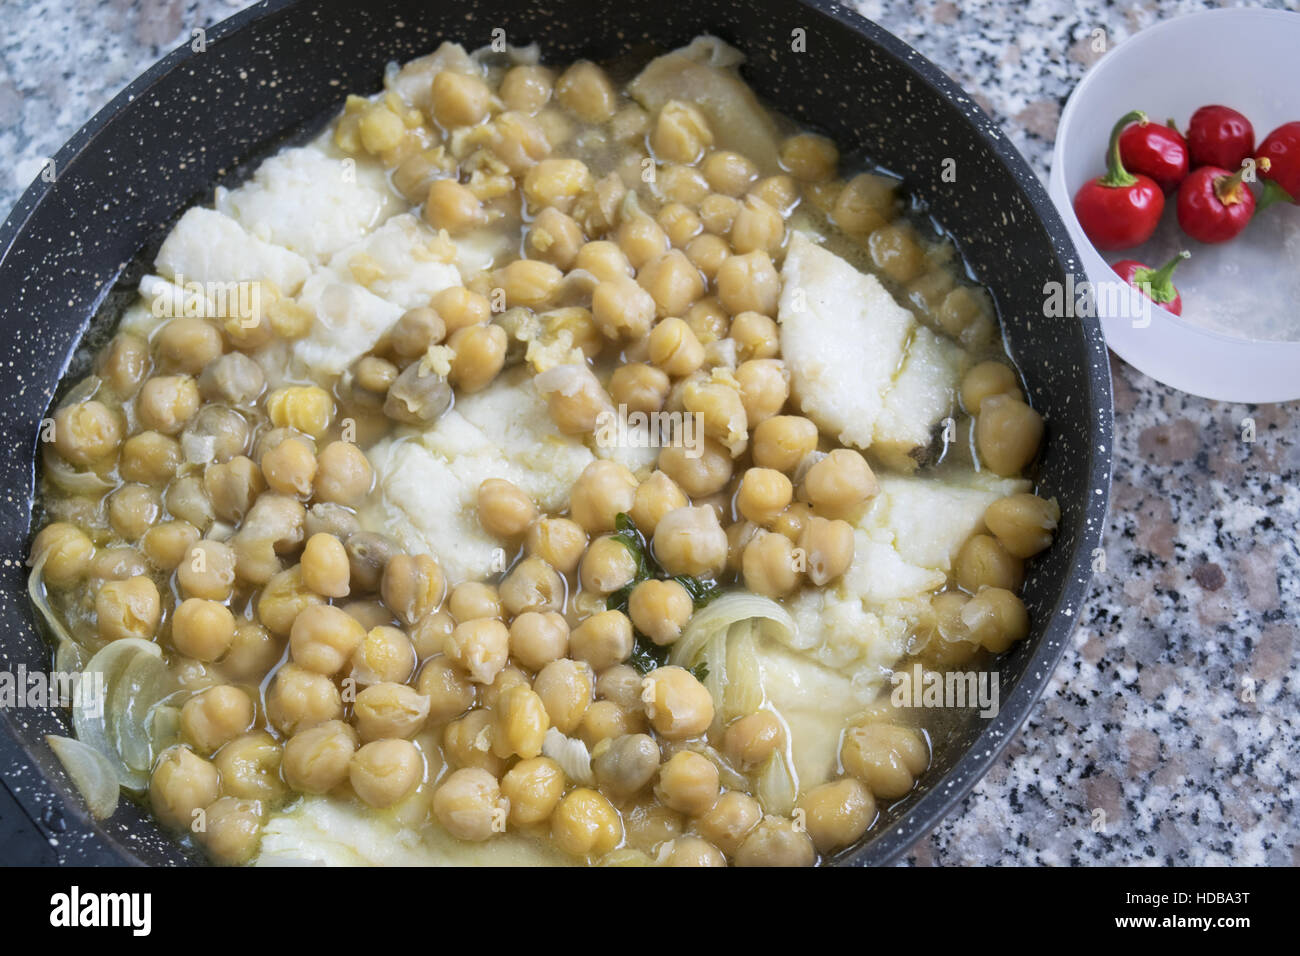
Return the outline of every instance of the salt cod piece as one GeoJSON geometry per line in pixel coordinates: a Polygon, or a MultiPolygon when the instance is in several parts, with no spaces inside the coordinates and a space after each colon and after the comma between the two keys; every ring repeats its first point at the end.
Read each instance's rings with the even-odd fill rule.
{"type": "Polygon", "coordinates": [[[204,284],[222,284],[270,280],[286,295],[294,295],[312,270],[310,264],[295,252],[252,235],[238,222],[221,211],[194,206],[181,217],[159,249],[155,262],[158,272],[172,282],[188,286],[192,282],[204,284]]]}

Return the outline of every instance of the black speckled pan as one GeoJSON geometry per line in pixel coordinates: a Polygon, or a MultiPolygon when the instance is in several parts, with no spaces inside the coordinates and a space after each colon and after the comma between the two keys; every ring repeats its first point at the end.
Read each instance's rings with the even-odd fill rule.
{"type": "MultiPolygon", "coordinates": [[[[3,370],[2,527],[5,544],[0,590],[0,652],[5,670],[48,668],[49,651],[34,629],[24,589],[37,427],[63,374],[83,369],[89,354],[81,345],[116,282],[131,282],[181,210],[211,197],[212,187],[294,135],[323,124],[349,92],[378,89],[385,63],[425,54],[446,38],[479,47],[503,27],[511,43],[540,42],[545,60],[609,59],[646,44],[669,49],[705,31],[718,34],[748,55],[745,76],[760,94],[794,118],[826,131],[848,152],[860,152],[905,177],[905,183],[954,237],[976,275],[994,291],[1009,347],[1048,426],[1041,489],[1059,500],[1063,514],[1055,545],[1032,563],[1025,589],[1033,633],[1001,661],[1002,703],[999,715],[936,741],[935,765],[919,788],[888,811],[863,843],[838,857],[846,865],[895,862],[972,788],[1025,719],[1065,647],[1086,592],[1093,549],[1098,546],[1109,486],[1112,414],[1107,353],[1096,320],[1043,318],[1043,283],[1085,279],[1068,235],[1036,177],[994,123],[938,69],[884,30],[824,0],[694,0],[690,4],[634,3],[594,5],[590,0],[448,2],[397,0],[298,2],[271,0],[208,30],[204,52],[181,48],[150,69],[76,134],[55,158],[57,179],[29,187],[0,232],[0,366],[3,370]],[[956,159],[957,183],[941,181],[944,159],[956,159]],[[790,51],[795,30],[803,30],[807,52],[790,51]]],[[[0,720],[0,752],[5,783],[60,861],[68,863],[186,863],[186,854],[128,800],[105,824],[92,823],[43,740],[46,733],[69,733],[61,711],[8,709],[0,720]]]]}

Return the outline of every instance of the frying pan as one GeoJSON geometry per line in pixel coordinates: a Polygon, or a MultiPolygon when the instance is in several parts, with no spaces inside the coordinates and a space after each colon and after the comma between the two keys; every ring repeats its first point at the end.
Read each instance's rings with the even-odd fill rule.
{"type": "MultiPolygon", "coordinates": [[[[228,19],[156,64],[85,125],[55,157],[53,182],[37,179],[0,229],[0,366],[3,370],[0,529],[7,547],[0,573],[0,667],[47,669],[50,651],[33,626],[22,563],[30,538],[37,429],[63,376],[84,372],[120,297],[131,289],[180,211],[211,198],[214,185],[235,183],[267,153],[326,124],[348,92],[378,90],[386,62],[409,60],[452,38],[471,48],[488,43],[498,27],[513,44],[540,43],[545,61],[608,60],[642,49],[677,47],[704,31],[720,36],[747,54],[744,76],[760,95],[791,117],[832,137],[846,154],[866,157],[903,177],[906,189],[953,236],[976,278],[992,289],[1009,350],[1047,424],[1040,493],[1057,498],[1063,511],[1054,546],[1031,562],[1024,591],[1033,633],[999,661],[1003,705],[995,718],[965,724],[934,740],[934,764],[917,789],[886,812],[861,843],[839,854],[834,862],[857,865],[895,862],[973,787],[1017,730],[1046,684],[1077,619],[1103,523],[1109,487],[1112,413],[1107,352],[1095,318],[1047,318],[1044,302],[1049,282],[1076,289],[1085,277],[1065,229],[1036,177],[993,121],[936,67],[883,29],[825,0],[694,0],[688,4],[489,0],[435,4],[422,0],[270,0],[228,19]]],[[[62,710],[19,708],[0,713],[0,750],[5,786],[62,863],[168,864],[193,861],[140,807],[126,800],[107,822],[92,822],[42,737],[70,733],[62,710]]]]}

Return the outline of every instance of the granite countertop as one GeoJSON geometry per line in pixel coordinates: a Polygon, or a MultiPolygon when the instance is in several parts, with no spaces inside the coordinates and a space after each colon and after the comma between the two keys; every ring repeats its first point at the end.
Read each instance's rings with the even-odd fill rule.
{"type": "MultiPolygon", "coordinates": [[[[1252,407],[1204,400],[1168,389],[1113,357],[1116,416],[1113,497],[1105,536],[1106,570],[1096,577],[1073,640],[1040,703],[996,766],[939,828],[913,848],[908,860],[921,864],[1300,864],[1300,828],[1297,824],[1297,617],[1300,612],[1300,488],[1300,403],[1252,407]],[[1243,442],[1243,422],[1253,419],[1256,440],[1243,442]]],[[[862,0],[852,4],[947,70],[1005,129],[1044,179],[1063,101],[1096,56],[1089,40],[1099,26],[1113,44],[1160,19],[1223,4],[1186,0],[914,0],[908,3],[862,0]]],[[[5,211],[61,144],[124,85],[201,26],[208,26],[246,5],[238,0],[9,0],[0,57],[0,209],[5,211]]]]}

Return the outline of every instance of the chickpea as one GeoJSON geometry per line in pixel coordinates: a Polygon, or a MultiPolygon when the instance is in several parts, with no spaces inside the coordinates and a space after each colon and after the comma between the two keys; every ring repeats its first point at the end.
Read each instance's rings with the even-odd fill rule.
{"type": "Polygon", "coordinates": [[[639,267],[637,282],[655,301],[657,315],[661,317],[682,315],[705,293],[704,281],[698,270],[680,249],[671,249],[639,267]]]}
{"type": "Polygon", "coordinates": [[[666,739],[683,739],[704,733],[714,720],[714,704],[708,690],[688,670],[675,666],[664,666],[651,671],[643,683],[642,701],[645,705],[646,713],[657,732],[666,739]]]}
{"type": "Polygon", "coordinates": [[[297,616],[305,607],[322,604],[323,599],[306,587],[302,580],[300,566],[295,566],[275,574],[264,587],[256,605],[257,619],[274,634],[288,635],[297,616]]]}
{"type": "Polygon", "coordinates": [[[540,212],[528,229],[526,245],[529,256],[565,270],[572,269],[585,240],[581,227],[568,215],[552,207],[547,207],[540,212]]]}
{"type": "Polygon", "coordinates": [[[196,755],[187,747],[178,745],[167,750],[162,756],[152,773],[149,790],[151,806],[156,817],[166,826],[181,829],[191,827],[197,817],[195,813],[214,803],[220,795],[220,776],[213,764],[196,755]]]}
{"type": "Polygon", "coordinates": [[[569,635],[569,654],[577,661],[587,661],[596,672],[626,661],[632,652],[633,642],[632,623],[623,611],[607,610],[592,615],[577,625],[569,635]]]}
{"type": "Polygon", "coordinates": [[[655,788],[655,794],[666,806],[691,816],[697,816],[707,811],[716,801],[720,792],[718,768],[704,756],[688,750],[678,752],[659,768],[659,780],[655,788]]]}
{"type": "Polygon", "coordinates": [[[816,586],[821,587],[836,579],[850,567],[855,553],[855,533],[853,527],[846,522],[838,519],[831,520],[809,515],[798,537],[799,546],[805,553],[809,580],[816,586]]]}
{"type": "Polygon", "coordinates": [[[420,783],[424,773],[423,756],[413,743],[403,739],[386,739],[363,744],[352,756],[349,765],[349,779],[356,794],[369,806],[380,809],[391,806],[403,799],[420,783]]]}
{"type": "Polygon", "coordinates": [[[926,742],[916,730],[886,723],[867,723],[849,727],[846,731],[841,745],[840,760],[845,770],[864,784],[874,797],[885,800],[894,800],[905,796],[914,786],[915,780],[929,764],[929,752],[926,742]]]}
{"type": "Polygon", "coordinates": [[[554,87],[554,76],[552,71],[545,67],[532,65],[518,65],[510,69],[502,79],[499,94],[509,109],[532,113],[536,112],[546,105],[552,95],[554,87]]]}
{"type": "Polygon", "coordinates": [[[197,381],[202,397],[209,401],[227,402],[232,405],[251,404],[261,393],[265,384],[265,374],[257,362],[241,352],[233,352],[217,358],[199,373],[197,381]]]}
{"type": "Polygon", "coordinates": [[[609,384],[610,395],[615,403],[626,407],[629,412],[641,412],[647,414],[661,410],[670,388],[669,376],[661,369],[642,363],[628,363],[618,367],[611,376],[609,384]]]}
{"type": "Polygon", "coordinates": [[[147,374],[150,365],[149,346],[141,337],[129,332],[119,332],[109,344],[101,358],[99,374],[119,397],[127,398],[134,394],[147,374]]]}
{"type": "Polygon", "coordinates": [[[463,768],[454,772],[443,781],[434,793],[432,807],[434,815],[446,830],[458,839],[480,842],[489,839],[494,833],[504,832],[507,816],[511,808],[511,800],[504,796],[496,778],[485,770],[474,768],[463,768]]]}
{"type": "Polygon", "coordinates": [[[643,732],[647,729],[643,713],[639,711],[627,709],[610,700],[597,700],[589,706],[583,717],[580,736],[589,748],[594,750],[603,741],[625,735],[643,732]]]}
{"type": "Polygon", "coordinates": [[[463,393],[470,393],[482,390],[493,381],[503,368],[508,344],[508,335],[504,329],[496,325],[466,327],[452,334],[449,344],[454,353],[451,363],[450,381],[463,393]]]}
{"type": "Polygon", "coordinates": [[[429,700],[429,725],[437,725],[462,714],[474,705],[476,694],[475,686],[464,673],[454,667],[448,658],[440,655],[429,659],[422,668],[417,683],[417,690],[429,700]]]}
{"type": "Polygon", "coordinates": [[[195,458],[194,447],[207,453],[209,444],[212,454],[203,461],[226,462],[245,451],[250,433],[248,422],[242,414],[232,409],[218,405],[203,405],[181,434],[181,445],[189,451],[191,459],[195,458]]]}
{"type": "Polygon", "coordinates": [[[706,233],[691,239],[686,245],[685,250],[688,260],[709,280],[713,282],[721,265],[732,254],[727,240],[717,234],[706,233]]]}
{"type": "Polygon", "coordinates": [[[754,163],[739,153],[723,150],[712,151],[703,161],[700,169],[712,189],[717,192],[734,197],[740,197],[758,176],[758,170],[754,163]]]}
{"type": "Polygon", "coordinates": [[[334,403],[328,392],[316,386],[287,386],[271,392],[265,400],[267,415],[276,428],[291,428],[318,440],[328,429],[334,411],[334,403]]]}
{"type": "Polygon", "coordinates": [[[636,340],[648,333],[656,313],[656,302],[652,295],[634,280],[623,276],[603,280],[596,286],[592,294],[592,316],[597,326],[605,337],[612,340],[636,340]]]}
{"type": "Polygon", "coordinates": [[[602,281],[609,281],[633,277],[635,271],[625,255],[616,243],[604,240],[596,240],[588,243],[579,250],[574,264],[576,268],[589,272],[602,281]]]}
{"type": "Polygon", "coordinates": [[[726,854],[734,856],[746,838],[763,818],[762,806],[751,796],[740,791],[731,790],[723,793],[713,805],[695,819],[695,826],[699,833],[726,854]]]}
{"type": "Polygon", "coordinates": [[[448,610],[444,608],[424,616],[410,631],[410,637],[418,659],[423,660],[441,653],[446,640],[457,623],[448,610]]]}
{"type": "Polygon", "coordinates": [[[971,415],[978,415],[984,399],[998,395],[1008,395],[1023,401],[1023,395],[1019,387],[1015,372],[1003,362],[995,361],[985,361],[976,365],[966,372],[961,384],[961,400],[963,408],[971,415]]]}
{"type": "Polygon", "coordinates": [[[714,577],[725,568],[728,546],[727,537],[718,520],[716,512],[709,506],[691,507],[687,506],[667,513],[659,522],[653,537],[653,547],[656,558],[671,575],[683,574],[695,577],[714,577]]]}
{"type": "Polygon", "coordinates": [[[730,196],[714,193],[705,198],[700,204],[699,213],[703,227],[709,233],[721,237],[729,235],[742,208],[741,201],[730,196]]]}
{"type": "Polygon", "coordinates": [[[780,280],[768,254],[760,251],[730,257],[719,267],[716,279],[717,295],[724,308],[733,315],[746,311],[755,311],[765,314],[775,314],[780,288],[780,280]]]}
{"type": "Polygon", "coordinates": [[[360,739],[365,742],[389,738],[409,738],[422,729],[429,714],[430,701],[411,687],[396,682],[379,682],[366,687],[357,694],[353,713],[360,739]]]}
{"type": "Polygon", "coordinates": [[[617,514],[630,512],[634,503],[638,484],[634,475],[624,465],[608,460],[596,460],[586,467],[575,482],[570,493],[570,506],[573,519],[590,534],[615,530],[617,514]]]}
{"type": "Polygon", "coordinates": [[[126,638],[153,639],[161,619],[161,599],[157,587],[151,579],[142,575],[136,575],[122,580],[110,580],[101,584],[94,598],[98,637],[105,642],[126,638]]]}
{"type": "Polygon", "coordinates": [[[506,626],[498,620],[478,619],[457,624],[446,641],[444,650],[450,660],[469,672],[471,678],[475,683],[489,684],[506,665],[509,653],[509,632],[506,626]]]}
{"type": "Polygon", "coordinates": [[[294,661],[305,669],[328,676],[339,673],[351,659],[363,640],[366,632],[361,623],[340,608],[321,604],[303,608],[293,622],[290,633],[290,646],[294,661]]]}
{"type": "MultiPolygon", "coordinates": [[[[60,456],[74,465],[87,466],[103,460],[115,452],[122,442],[123,427],[119,417],[101,402],[92,400],[60,408],[54,413],[54,447],[60,456]]],[[[141,480],[125,475],[130,480],[141,480]]]]}
{"type": "Polygon", "coordinates": [[[502,538],[513,538],[524,533],[538,516],[537,508],[525,492],[507,480],[492,478],[481,483],[477,492],[477,506],[480,523],[489,533],[502,538]]]}
{"type": "Polygon", "coordinates": [[[737,491],[736,507],[744,517],[758,524],[769,526],[790,503],[793,496],[793,486],[789,478],[781,472],[771,468],[751,468],[745,472],[737,491]]]}
{"type": "Polygon", "coordinates": [[[670,867],[726,867],[726,860],[720,850],[701,838],[686,835],[673,840],[666,845],[662,865],[670,867]]]}
{"type": "Polygon", "coordinates": [[[618,590],[631,582],[637,571],[637,561],[623,541],[610,535],[594,540],[580,563],[579,578],[582,588],[586,591],[602,594],[608,594],[618,590]]]}
{"type": "Polygon", "coordinates": [[[346,549],[336,536],[326,533],[317,533],[308,539],[303,552],[301,563],[303,582],[308,588],[325,597],[346,597],[349,592],[349,564],[346,549]]]}
{"type": "Polygon", "coordinates": [[[631,510],[629,513],[638,530],[648,537],[652,537],[662,517],[671,511],[688,505],[689,501],[686,496],[671,478],[661,471],[657,470],[638,486],[631,510]]]}
{"type": "Polygon", "coordinates": [[[580,524],[566,518],[541,518],[528,529],[525,545],[525,551],[540,558],[561,574],[573,574],[586,548],[586,533],[580,524]]]}
{"type": "Polygon", "coordinates": [[[550,725],[548,712],[541,698],[527,683],[523,682],[503,690],[494,707],[496,714],[496,723],[492,737],[494,752],[501,757],[517,756],[528,759],[540,756],[544,736],[550,725]]]}
{"type": "Polygon", "coordinates": [[[307,443],[300,439],[290,437],[263,455],[261,466],[267,485],[275,492],[304,499],[311,496],[318,465],[315,454],[307,443]]]}
{"type": "Polygon", "coordinates": [[[593,689],[592,668],[586,663],[559,657],[541,668],[533,684],[533,689],[541,700],[551,724],[564,734],[570,735],[579,728],[592,701],[593,689]]]}
{"type": "MultiPolygon", "coordinates": [[[[535,308],[540,307],[551,299],[563,279],[563,273],[551,263],[530,259],[518,259],[495,273],[509,306],[535,308]]],[[[490,326],[486,328],[499,328],[490,326]]]]}
{"type": "Polygon", "coordinates": [[[968,348],[978,348],[991,342],[996,331],[991,300],[987,292],[979,287],[969,286],[957,286],[945,295],[934,318],[939,329],[968,348]]]}
{"type": "Polygon", "coordinates": [[[812,510],[804,501],[793,501],[790,506],[780,513],[772,523],[772,530],[787,537],[792,541],[798,542],[813,515],[812,510]]]}
{"type": "Polygon", "coordinates": [[[986,509],[984,517],[985,524],[1005,550],[1014,557],[1024,559],[1039,553],[1049,547],[1060,518],[1060,509],[1055,499],[1045,500],[1033,494],[1020,493],[997,500],[986,509]]]}
{"type": "Polygon", "coordinates": [[[809,133],[800,133],[783,140],[780,149],[780,164],[797,179],[807,182],[820,182],[834,178],[839,158],[838,151],[834,143],[825,137],[809,133]]]}
{"type": "Polygon", "coordinates": [[[803,810],[806,829],[817,850],[822,853],[828,853],[856,842],[867,830],[877,815],[875,801],[870,792],[854,778],[842,778],[813,787],[800,796],[796,806],[803,810]]]}
{"type": "Polygon", "coordinates": [[[679,442],[661,450],[658,464],[660,469],[679,486],[684,493],[696,499],[710,496],[722,490],[730,480],[733,468],[731,455],[723,445],[711,437],[705,437],[702,443],[698,441],[697,433],[695,447],[687,447],[687,442],[679,442]]]}
{"type": "Polygon", "coordinates": [[[308,670],[294,663],[286,663],[276,673],[266,694],[266,711],[269,722],[282,733],[290,736],[321,723],[342,718],[343,709],[340,691],[328,677],[308,670]]]}
{"type": "Polygon", "coordinates": [[[995,587],[1013,591],[1019,588],[1024,579],[1023,561],[1011,555],[993,536],[977,533],[967,540],[959,551],[955,561],[955,576],[958,586],[969,593],[975,594],[985,587],[995,587]]]}
{"type": "Polygon", "coordinates": [[[236,737],[220,749],[214,757],[214,763],[221,776],[222,788],[225,794],[241,799],[258,800],[268,804],[277,802],[284,796],[285,787],[280,774],[284,750],[268,733],[258,731],[236,737]]]}
{"type": "Polygon", "coordinates": [[[373,470],[364,453],[353,442],[335,441],[326,445],[319,456],[319,467],[315,484],[315,497],[317,501],[353,506],[359,504],[371,489],[373,482],[373,470]]]}
{"type": "Polygon", "coordinates": [[[533,556],[520,561],[501,584],[501,602],[505,610],[513,616],[528,611],[553,611],[563,608],[566,595],[566,584],[562,577],[541,558],[533,556]]]}
{"type": "Polygon", "coordinates": [[[569,792],[556,807],[551,816],[551,833],[553,842],[563,851],[575,857],[599,857],[614,849],[623,839],[623,826],[618,813],[608,800],[597,791],[579,787],[569,792]]]}
{"type": "Polygon", "coordinates": [[[463,126],[473,126],[484,120],[488,114],[492,93],[486,84],[478,77],[443,69],[433,77],[431,98],[433,118],[445,129],[463,126]]]}
{"type": "Polygon", "coordinates": [[[509,639],[510,655],[530,670],[540,670],[549,663],[565,656],[568,647],[569,627],[563,616],[555,611],[526,611],[515,617],[509,628],[509,639]]]}
{"type": "Polygon", "coordinates": [[[399,376],[399,369],[393,363],[375,356],[367,355],[358,360],[355,367],[355,381],[361,389],[382,396],[399,376]]]}
{"type": "Polygon", "coordinates": [[[149,570],[145,558],[133,547],[110,547],[98,550],[90,560],[87,569],[87,576],[95,587],[107,581],[124,581],[135,576],[146,576],[149,570]]]}
{"type": "Polygon", "coordinates": [[[357,599],[338,606],[368,631],[373,628],[382,627],[393,629],[394,618],[391,612],[381,601],[357,599]]]}
{"type": "Polygon", "coordinates": [[[502,610],[500,594],[496,588],[484,583],[468,581],[454,586],[448,600],[448,608],[457,622],[483,618],[500,618],[502,610]]]}
{"type": "Polygon", "coordinates": [[[925,253],[916,239],[914,230],[908,225],[895,223],[881,227],[872,232],[868,240],[868,249],[874,264],[879,271],[899,284],[906,284],[917,278],[925,271],[927,264],[925,253]]]}
{"type": "Polygon", "coordinates": [[[1009,649],[1011,645],[1029,636],[1029,621],[1027,611],[1022,601],[1013,591],[998,587],[985,587],[961,608],[960,616],[968,630],[970,639],[992,653],[999,654],[1009,649]]]}
{"type": "Polygon", "coordinates": [[[182,707],[180,721],[183,738],[199,752],[211,753],[252,727],[254,716],[253,703],[248,694],[233,685],[219,685],[201,692],[188,700],[182,707]]]}
{"type": "MultiPolygon", "coordinates": [[[[146,531],[140,540],[140,545],[151,563],[158,569],[168,571],[175,570],[192,551],[200,537],[200,532],[186,521],[171,521],[157,524],[146,531]]],[[[47,584],[49,580],[47,571],[47,584]]]]}
{"type": "Polygon", "coordinates": [[[898,202],[896,194],[898,184],[896,180],[875,174],[865,173],[853,178],[840,193],[831,212],[832,221],[846,233],[856,236],[864,236],[888,224],[896,215],[898,202]]]}
{"type": "Polygon", "coordinates": [[[774,599],[791,593],[798,586],[799,580],[794,553],[794,547],[789,538],[779,533],[759,530],[743,548],[741,567],[746,589],[774,599]]]}
{"type": "Polygon", "coordinates": [[[178,434],[198,410],[200,399],[198,387],[194,379],[187,375],[155,377],[147,380],[142,387],[137,402],[137,413],[143,427],[170,435],[178,434]]]}
{"type": "Polygon", "coordinates": [[[480,708],[471,711],[463,717],[448,724],[443,730],[443,752],[450,766],[461,767],[475,767],[486,771],[499,778],[508,767],[508,761],[492,752],[492,738],[495,728],[495,722],[492,713],[488,709],[480,708]]]}
{"type": "Polygon", "coordinates": [[[647,786],[660,768],[660,748],[653,738],[646,734],[636,733],[603,740],[594,750],[592,762],[593,771],[600,786],[604,791],[621,800],[634,796],[647,786]]]}
{"type": "Polygon", "coordinates": [[[488,299],[483,295],[461,286],[454,286],[436,293],[431,300],[431,306],[443,320],[445,328],[449,334],[466,327],[486,323],[491,315],[491,305],[488,299]]]}
{"type": "Polygon", "coordinates": [[[534,165],[524,176],[523,191],[526,198],[534,208],[554,207],[562,212],[568,213],[572,208],[578,196],[592,188],[593,179],[589,169],[581,160],[569,158],[547,158],[534,165]]]}
{"type": "Polygon", "coordinates": [[[462,235],[486,222],[487,216],[482,201],[467,187],[452,179],[442,178],[434,181],[429,186],[422,212],[425,222],[438,231],[444,229],[451,235],[462,235]]]}
{"type": "Polygon", "coordinates": [[[219,799],[205,809],[205,829],[199,836],[208,852],[216,862],[226,865],[235,865],[247,862],[256,852],[261,838],[262,816],[262,806],[260,802],[227,796],[219,799]]]}
{"type": "Polygon", "coordinates": [[[650,333],[649,344],[649,358],[652,363],[669,375],[680,378],[691,374],[701,367],[704,360],[704,349],[690,327],[683,319],[669,317],[658,323],[650,333]]]}
{"type": "Polygon", "coordinates": [[[625,711],[638,712],[642,710],[641,694],[642,690],[642,675],[627,664],[618,664],[602,671],[596,683],[597,696],[601,699],[614,702],[625,711]]]}
{"type": "Polygon", "coordinates": [[[617,107],[617,95],[609,78],[600,67],[588,61],[579,61],[567,69],[560,77],[555,86],[555,96],[563,106],[583,121],[590,124],[604,123],[612,117],[617,107]]]}
{"type": "Polygon", "coordinates": [[[800,198],[800,187],[791,176],[779,174],[758,180],[749,190],[746,195],[761,199],[784,216],[789,215],[800,198]]]}
{"type": "Polygon", "coordinates": [[[363,149],[374,155],[386,153],[398,147],[404,138],[406,130],[402,118],[382,104],[373,104],[361,114],[358,131],[363,149]]]}
{"type": "Polygon", "coordinates": [[[416,663],[416,653],[411,641],[402,631],[386,624],[372,624],[352,658],[352,675],[357,682],[363,684],[390,683],[403,684],[412,676],[416,663]]]}
{"type": "Polygon", "coordinates": [[[748,424],[752,427],[778,414],[788,399],[790,390],[790,380],[789,373],[783,362],[773,359],[746,360],[736,371],[736,379],[741,388],[740,393],[748,424]]]}
{"type": "Polygon", "coordinates": [[[642,582],[634,587],[629,597],[628,614],[635,627],[657,644],[662,646],[675,644],[693,613],[694,605],[690,593],[676,580],[651,580],[642,582]]]}
{"type": "Polygon", "coordinates": [[[33,566],[44,560],[41,575],[48,587],[67,588],[84,578],[95,552],[94,544],[86,534],[74,525],[64,522],[53,522],[41,530],[33,541],[29,562],[33,566]]]}
{"type": "Polygon", "coordinates": [[[772,712],[763,710],[737,719],[727,727],[724,737],[724,751],[735,766],[745,772],[752,771],[765,763],[784,742],[784,730],[778,718],[772,712]]]}
{"type": "Polygon", "coordinates": [[[643,853],[654,854],[667,843],[683,835],[685,828],[685,820],[681,814],[663,805],[652,794],[638,798],[624,808],[624,819],[626,831],[626,841],[629,846],[643,853]]]}
{"type": "Polygon", "coordinates": [[[860,514],[866,502],[880,491],[880,486],[866,459],[852,448],[837,448],[812,466],[804,476],[802,491],[817,513],[829,518],[853,518],[860,514]]]}
{"type": "Polygon", "coordinates": [[[163,502],[172,516],[186,521],[202,530],[208,529],[211,525],[214,516],[211,502],[200,478],[193,474],[176,477],[168,486],[165,492],[163,502]]]}
{"type": "Polygon", "coordinates": [[[1044,429],[1042,416],[1024,402],[1010,395],[1002,394],[984,398],[980,406],[981,410],[976,420],[976,446],[981,460],[994,472],[1003,476],[1015,475],[1029,465],[1037,455],[1044,429]]]}
{"type": "MultiPolygon", "coordinates": [[[[170,480],[181,466],[183,459],[179,441],[154,431],[144,431],[132,436],[122,443],[119,465],[119,473],[123,479],[155,486],[162,486],[170,480]]],[[[56,437],[55,447],[63,457],[68,458],[68,452],[60,448],[56,437]]],[[[59,420],[57,412],[55,418],[57,430],[59,420]]]]}
{"type": "Polygon", "coordinates": [[[285,647],[262,625],[247,621],[237,625],[226,656],[221,659],[221,673],[231,680],[259,682],[279,659],[285,647]]]}
{"type": "Polygon", "coordinates": [[[190,376],[195,376],[222,355],[223,350],[221,334],[215,326],[201,318],[180,317],[169,320],[159,331],[157,341],[160,360],[167,366],[190,376]]]}
{"type": "Polygon", "coordinates": [[[545,757],[536,757],[520,761],[506,773],[501,782],[501,792],[509,804],[509,821],[518,826],[526,826],[544,822],[550,818],[564,793],[565,775],[557,762],[545,757]]]}
{"type": "Polygon", "coordinates": [[[708,182],[700,171],[693,166],[679,163],[668,163],[659,167],[657,178],[659,193],[670,202],[695,207],[709,194],[710,188],[708,182]]]}
{"type": "Polygon", "coordinates": [[[668,238],[673,247],[680,249],[686,246],[690,240],[702,232],[703,227],[698,215],[686,205],[679,202],[672,202],[662,207],[656,217],[656,222],[668,238]]]}
{"type": "Polygon", "coordinates": [[[736,866],[747,867],[772,866],[777,867],[812,866],[817,858],[812,838],[804,830],[796,828],[790,820],[777,817],[766,817],[752,830],[735,853],[734,862],[736,866]]]}
{"type": "Polygon", "coordinates": [[[204,470],[203,485],[215,516],[226,522],[240,522],[267,486],[261,468],[246,456],[234,456],[228,462],[210,465],[204,470]]]}
{"type": "Polygon", "coordinates": [[[609,399],[599,381],[586,365],[567,364],[554,367],[534,377],[534,385],[547,402],[550,416],[560,430],[568,435],[592,433],[601,421],[613,412],[609,399]]]}
{"type": "Polygon", "coordinates": [[[397,553],[397,545],[390,539],[385,536],[364,531],[353,534],[347,538],[344,544],[349,557],[349,573],[351,586],[354,590],[364,592],[377,591],[381,586],[382,580],[388,564],[397,553]]]}
{"type": "Polygon", "coordinates": [[[770,359],[779,353],[779,329],[775,321],[769,317],[758,312],[747,311],[740,313],[733,318],[729,334],[737,343],[738,357],[747,362],[757,359],[770,359]]]}
{"type": "Polygon", "coordinates": [[[760,251],[769,255],[776,254],[782,245],[785,235],[784,219],[779,211],[757,196],[751,195],[745,197],[732,222],[730,236],[732,248],[740,255],[760,251]]]}
{"type": "Polygon", "coordinates": [[[381,591],[385,604],[406,624],[413,625],[431,611],[436,609],[443,599],[445,588],[445,581],[441,568],[433,558],[427,555],[411,555],[399,554],[392,557],[385,566],[381,584],[381,591]]]}
{"type": "MultiPolygon", "coordinates": [[[[491,150],[515,177],[523,174],[536,163],[546,158],[551,153],[551,145],[547,137],[545,128],[540,121],[524,112],[512,110],[498,116],[492,126],[491,150]]],[[[507,179],[505,189],[512,189],[515,184],[507,179]]]]}
{"type": "Polygon", "coordinates": [[[706,118],[695,106],[675,100],[670,100],[661,107],[649,140],[658,160],[666,162],[693,165],[701,159],[705,150],[713,143],[713,136],[706,118]]]}

